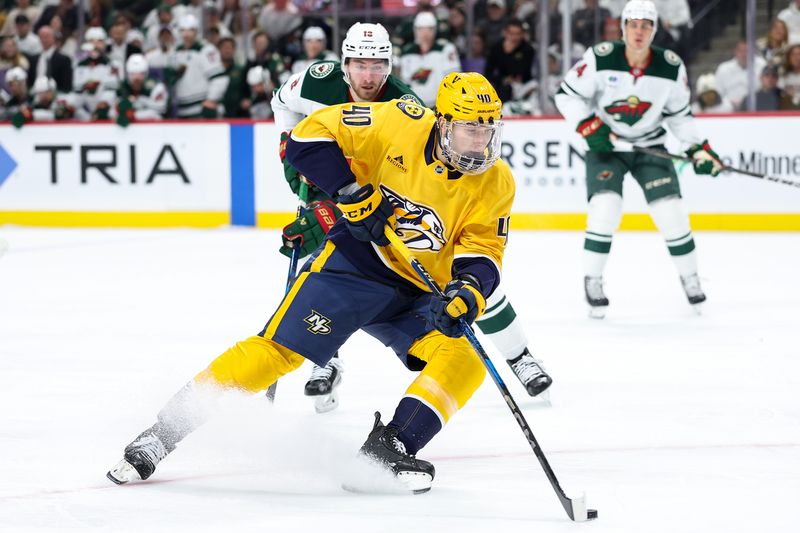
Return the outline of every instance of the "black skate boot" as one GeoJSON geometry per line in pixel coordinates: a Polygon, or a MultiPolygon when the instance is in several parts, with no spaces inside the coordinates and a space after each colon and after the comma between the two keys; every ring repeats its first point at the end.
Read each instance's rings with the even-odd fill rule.
{"type": "Polygon", "coordinates": [[[531,397],[535,397],[549,388],[553,380],[546,372],[541,365],[541,362],[534,358],[526,347],[522,354],[516,358],[507,361],[514,373],[525,387],[528,393],[531,397]]]}
{"type": "Polygon", "coordinates": [[[701,287],[699,278],[697,274],[692,274],[685,277],[681,277],[681,281],[688,300],[691,305],[695,307],[695,310],[699,312],[699,305],[706,301],[706,296],[701,287]]]}
{"type": "Polygon", "coordinates": [[[322,413],[330,411],[336,408],[339,402],[336,389],[341,382],[343,371],[343,366],[339,358],[337,353],[323,368],[315,364],[311,375],[304,389],[304,394],[315,398],[315,409],[318,413],[322,413]]]}
{"type": "Polygon", "coordinates": [[[590,317],[595,318],[604,318],[609,302],[603,291],[603,281],[602,276],[595,277],[589,276],[585,276],[584,281],[586,300],[590,307],[590,317]]]}
{"type": "Polygon", "coordinates": [[[413,455],[406,453],[405,445],[399,440],[397,428],[385,426],[380,419],[380,413],[376,411],[374,427],[359,452],[368,458],[391,471],[400,483],[415,494],[419,494],[429,491],[435,475],[435,467],[429,462],[418,459],[413,455]]]}
{"type": "Polygon", "coordinates": [[[123,484],[131,481],[146,480],[152,475],[158,463],[174,450],[175,446],[159,436],[159,424],[156,424],[141,434],[125,448],[123,459],[112,469],[107,474],[108,479],[117,484],[123,484]]]}

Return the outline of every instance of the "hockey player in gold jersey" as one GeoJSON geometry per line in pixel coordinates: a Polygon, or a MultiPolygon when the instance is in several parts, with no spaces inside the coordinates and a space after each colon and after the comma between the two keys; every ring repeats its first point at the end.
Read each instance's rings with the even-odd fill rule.
{"type": "Polygon", "coordinates": [[[309,261],[262,331],[225,351],[168,402],[155,423],[126,447],[123,459],[107,476],[116,483],[148,478],[162,459],[203,420],[197,405],[200,390],[236,389],[254,393],[265,389],[281,376],[299,367],[306,358],[322,366],[355,331],[362,329],[391,348],[408,369],[419,372],[402,397],[389,424],[383,425],[378,412],[372,429],[360,452],[391,472],[404,487],[416,493],[430,490],[435,467],[415,456],[465,404],[484,379],[485,369],[461,334],[459,318],[471,323],[484,311],[486,298],[498,286],[515,185],[509,167],[499,159],[502,127],[501,104],[493,88],[480,73],[453,73],[444,78],[437,93],[436,113],[404,99],[380,103],[350,103],[321,109],[297,124],[287,145],[287,160],[304,175],[316,177],[313,184],[335,199],[344,215],[328,233],[324,247],[309,261]],[[434,298],[384,236],[386,226],[392,227],[444,290],[444,298],[434,298]]]}

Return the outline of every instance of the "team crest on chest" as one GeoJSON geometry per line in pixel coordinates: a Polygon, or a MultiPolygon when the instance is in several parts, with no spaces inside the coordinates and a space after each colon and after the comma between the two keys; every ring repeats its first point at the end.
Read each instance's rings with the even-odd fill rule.
{"type": "Polygon", "coordinates": [[[609,105],[604,108],[607,113],[612,116],[614,120],[624,123],[631,126],[637,123],[652,106],[652,103],[640,100],[637,96],[632,95],[623,100],[618,100],[609,105]]]}
{"type": "Polygon", "coordinates": [[[334,68],[334,63],[330,62],[322,62],[312,65],[309,69],[309,73],[313,78],[320,79],[324,78],[332,72],[334,68]]]}
{"type": "Polygon", "coordinates": [[[432,208],[412,201],[401,196],[384,185],[379,185],[383,196],[393,205],[397,224],[396,230],[402,241],[411,249],[437,251],[441,249],[445,243],[444,226],[440,217],[432,208]]]}

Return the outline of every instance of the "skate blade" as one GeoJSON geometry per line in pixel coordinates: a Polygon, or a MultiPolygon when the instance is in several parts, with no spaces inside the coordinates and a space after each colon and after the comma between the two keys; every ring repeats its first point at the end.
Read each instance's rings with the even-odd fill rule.
{"type": "Polygon", "coordinates": [[[704,302],[699,302],[701,303],[694,304],[690,304],[694,312],[697,316],[701,316],[703,313],[703,306],[704,302]]]}
{"type": "Polygon", "coordinates": [[[589,308],[589,317],[595,319],[602,319],[606,316],[607,306],[594,306],[589,308]]]}
{"type": "Polygon", "coordinates": [[[375,480],[371,480],[367,482],[349,481],[341,484],[342,489],[349,492],[360,494],[393,495],[398,495],[409,494],[416,495],[425,493],[431,490],[432,484],[432,478],[427,474],[420,472],[402,472],[392,479],[375,482],[375,480]]]}
{"type": "Polygon", "coordinates": [[[316,412],[321,414],[324,413],[329,412],[337,408],[339,404],[338,394],[335,389],[334,391],[327,395],[315,396],[315,402],[314,406],[316,412]]]}
{"type": "Polygon", "coordinates": [[[533,397],[534,400],[543,407],[552,407],[550,392],[550,386],[546,390],[533,397]]]}
{"type": "Polygon", "coordinates": [[[133,481],[140,481],[141,477],[133,466],[124,459],[123,459],[113,468],[107,472],[106,477],[115,484],[120,485],[133,481]]]}

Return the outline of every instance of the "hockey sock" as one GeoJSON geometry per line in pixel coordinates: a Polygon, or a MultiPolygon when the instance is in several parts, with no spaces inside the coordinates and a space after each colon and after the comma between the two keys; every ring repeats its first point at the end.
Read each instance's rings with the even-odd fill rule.
{"type": "Polygon", "coordinates": [[[680,198],[676,197],[672,197],[650,203],[651,216],[665,239],[670,254],[681,277],[685,277],[697,273],[697,260],[693,235],[690,227],[688,215],[680,198]]]}
{"type": "Polygon", "coordinates": [[[613,233],[619,225],[622,215],[622,197],[616,193],[607,191],[594,194],[589,202],[587,217],[587,226],[584,244],[584,272],[586,276],[595,277],[602,276],[611,246],[613,233]]]}
{"type": "Polygon", "coordinates": [[[418,399],[409,397],[403,397],[397,407],[392,420],[387,426],[398,428],[398,437],[404,444],[409,454],[415,454],[429,442],[442,428],[442,423],[437,413],[418,399]]]}
{"type": "Polygon", "coordinates": [[[512,359],[518,357],[527,346],[527,339],[514,310],[510,302],[499,287],[488,298],[485,312],[475,323],[480,329],[482,333],[486,335],[506,359],[512,359]]]}

